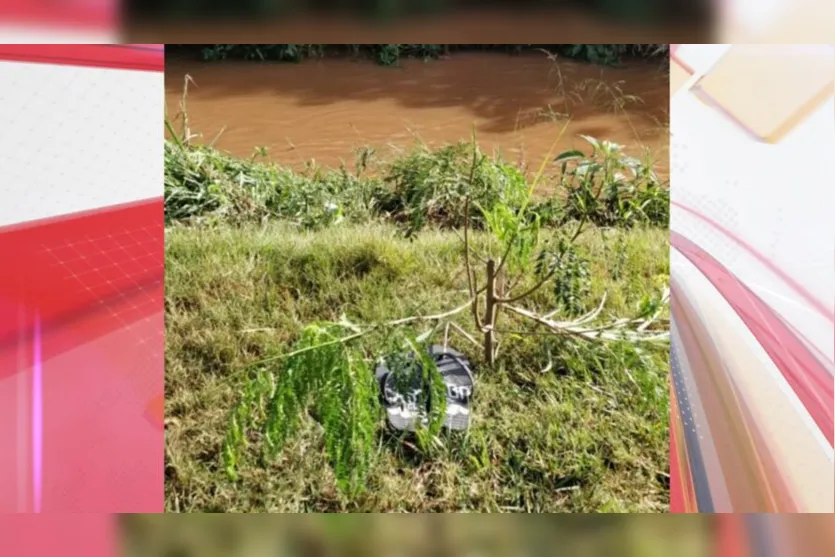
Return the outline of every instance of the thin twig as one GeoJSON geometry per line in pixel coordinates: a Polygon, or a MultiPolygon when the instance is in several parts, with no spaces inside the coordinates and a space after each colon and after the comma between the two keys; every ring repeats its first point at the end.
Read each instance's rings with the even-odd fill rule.
{"type": "Polygon", "coordinates": [[[583,229],[584,224],[588,221],[588,212],[586,212],[580,220],[576,229],[569,241],[570,244],[573,244],[574,242],[579,236],[583,229]]]}
{"type": "MultiPolygon", "coordinates": [[[[505,251],[501,257],[495,273],[499,274],[502,270],[506,262],[509,257],[510,252],[518,235],[520,225],[511,237],[508,243],[505,251]]],[[[521,214],[517,217],[521,219],[524,216],[520,213],[521,214]]]]}
{"type": "Polygon", "coordinates": [[[448,326],[450,327],[461,335],[461,336],[477,346],[481,348],[481,344],[461,327],[455,323],[449,321],[448,326]]]}
{"type": "Polygon", "coordinates": [[[374,326],[366,330],[354,334],[300,349],[287,353],[285,353],[260,360],[252,363],[248,366],[249,368],[271,362],[291,357],[317,349],[338,344],[342,344],[361,337],[371,332],[378,327],[374,326]]]}
{"type": "Polygon", "coordinates": [[[505,293],[510,294],[521,282],[525,278],[525,273],[520,273],[512,280],[511,284],[507,288],[505,293]]]}
{"type": "Polygon", "coordinates": [[[477,286],[474,282],[474,278],[471,273],[471,268],[469,252],[470,252],[469,237],[468,231],[469,229],[469,197],[466,197],[464,204],[464,251],[465,266],[467,277],[470,297],[474,299],[477,286]]]}
{"type": "Polygon", "coordinates": [[[434,321],[441,320],[456,314],[470,307],[472,301],[468,301],[467,303],[449,311],[437,314],[425,316],[415,316],[369,325],[365,329],[351,335],[296,350],[267,358],[254,362],[247,367],[249,368],[263,364],[295,356],[315,349],[338,344],[343,344],[361,337],[379,328],[399,326],[409,323],[421,321],[434,321]]]}
{"type": "Polygon", "coordinates": [[[429,321],[440,320],[456,314],[470,307],[472,300],[471,300],[466,303],[452,310],[437,314],[425,316],[413,316],[376,324],[374,327],[381,326],[397,326],[418,321],[429,321]]]}
{"type": "MultiPolygon", "coordinates": [[[[607,297],[607,292],[604,292],[601,298],[601,300],[597,307],[593,310],[576,319],[574,323],[580,324],[585,323],[591,321],[597,317],[602,310],[605,304],[607,297]]],[[[559,309],[556,309],[542,316],[544,317],[542,318],[549,319],[559,311],[559,309]]]]}
{"type": "MultiPolygon", "coordinates": [[[[464,248],[465,268],[467,276],[468,284],[471,300],[471,308],[476,328],[481,329],[481,324],[478,312],[478,300],[479,292],[477,280],[472,271],[470,260],[469,225],[469,206],[470,200],[468,196],[465,200],[464,219],[464,248]]],[[[472,177],[474,172],[474,166],[472,167],[470,180],[472,181],[472,177]]],[[[476,148],[474,144],[473,148],[474,152],[476,148]]],[[[474,160],[473,165],[476,165],[474,160]]]]}
{"type": "Polygon", "coordinates": [[[503,304],[513,303],[529,296],[538,290],[555,275],[558,269],[556,264],[542,279],[531,288],[519,295],[508,298],[501,298],[497,301],[503,304]]]}
{"type": "MultiPolygon", "coordinates": [[[[486,263],[487,259],[474,250],[471,250],[470,256],[483,263],[486,263]]],[[[452,231],[463,245],[465,243],[465,239],[459,231],[453,228],[452,231]]]]}

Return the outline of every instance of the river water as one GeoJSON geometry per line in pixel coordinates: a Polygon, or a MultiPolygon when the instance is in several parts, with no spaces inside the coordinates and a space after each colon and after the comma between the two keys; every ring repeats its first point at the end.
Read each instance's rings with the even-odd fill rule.
{"type": "Polygon", "coordinates": [[[166,66],[166,101],[169,118],[179,112],[186,75],[191,77],[186,103],[190,127],[206,141],[216,140],[216,146],[239,156],[251,156],[256,147],[265,147],[271,159],[298,169],[308,161],[331,167],[343,161],[353,163],[355,150],[369,145],[385,157],[420,140],[434,147],[472,137],[473,129],[483,150],[498,151],[507,159],[534,169],[552,149],[557,152],[585,146],[580,134],[622,143],[631,154],[650,152],[660,174],[667,175],[669,138],[668,121],[669,78],[665,62],[628,61],[623,67],[611,68],[565,60],[551,60],[543,53],[534,52],[518,55],[475,53],[454,53],[448,58],[433,61],[403,60],[400,67],[384,67],[367,60],[328,58],[295,64],[247,62],[196,62],[192,60],[168,60],[166,66]]]}

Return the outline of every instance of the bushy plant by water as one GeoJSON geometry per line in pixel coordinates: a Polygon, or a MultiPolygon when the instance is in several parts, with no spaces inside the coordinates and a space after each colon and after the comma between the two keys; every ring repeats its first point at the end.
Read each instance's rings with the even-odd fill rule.
{"type": "MultiPolygon", "coordinates": [[[[518,211],[524,198],[512,193],[527,186],[525,176],[517,167],[500,159],[483,155],[474,142],[462,142],[434,149],[419,144],[403,155],[388,161],[374,161],[369,149],[361,151],[353,168],[324,169],[312,166],[302,173],[269,161],[257,152],[249,159],[239,159],[207,146],[180,139],[169,121],[170,136],[165,145],[165,216],[167,223],[220,220],[242,222],[276,218],[294,221],[302,228],[314,229],[342,222],[363,222],[371,218],[399,223],[407,234],[415,234],[426,226],[461,227],[466,217],[477,230],[485,227],[484,211],[502,205],[518,211]],[[470,167],[474,156],[479,160],[474,170],[470,167]]],[[[624,154],[620,145],[587,137],[591,149],[567,153],[540,178],[536,196],[526,202],[526,217],[541,219],[543,226],[562,226],[585,215],[590,223],[605,226],[667,226],[669,217],[669,188],[655,174],[650,164],[624,154]]]]}

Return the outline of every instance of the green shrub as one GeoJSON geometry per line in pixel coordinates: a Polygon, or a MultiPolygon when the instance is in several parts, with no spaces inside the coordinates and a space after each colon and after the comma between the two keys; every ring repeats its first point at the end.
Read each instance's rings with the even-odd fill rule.
{"type": "MultiPolygon", "coordinates": [[[[471,199],[468,216],[473,227],[483,227],[483,210],[491,210],[498,202],[517,209],[521,202],[512,192],[527,189],[527,180],[517,167],[482,153],[472,142],[462,142],[434,149],[421,145],[388,162],[377,162],[374,173],[366,172],[367,151],[360,154],[355,170],[312,167],[301,173],[254,156],[249,159],[236,158],[210,147],[168,139],[165,144],[165,216],[167,222],[196,222],[221,219],[230,222],[249,222],[272,218],[290,221],[305,229],[315,229],[343,222],[364,222],[374,217],[399,223],[407,234],[412,235],[427,226],[458,227],[464,223],[465,198],[471,199]]],[[[585,219],[602,226],[669,226],[669,191],[648,164],[623,154],[621,146],[587,137],[592,152],[573,151],[560,155],[555,161],[556,174],[543,180],[538,188],[548,194],[535,199],[529,209],[546,226],[560,226],[568,222],[585,219]]]]}

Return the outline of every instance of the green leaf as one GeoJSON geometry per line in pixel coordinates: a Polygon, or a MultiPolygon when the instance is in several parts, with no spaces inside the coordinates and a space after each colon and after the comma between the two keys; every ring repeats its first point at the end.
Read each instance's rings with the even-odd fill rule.
{"type": "Polygon", "coordinates": [[[566,151],[557,156],[554,160],[554,162],[559,162],[569,160],[585,158],[585,154],[582,151],[574,149],[576,150],[572,150],[566,151]]]}

